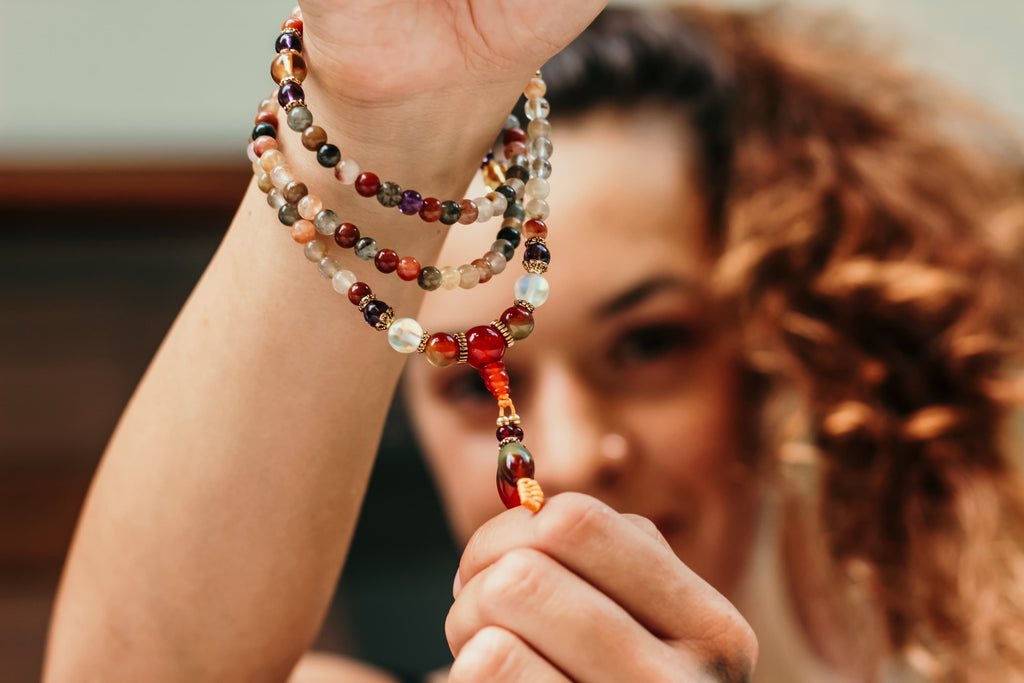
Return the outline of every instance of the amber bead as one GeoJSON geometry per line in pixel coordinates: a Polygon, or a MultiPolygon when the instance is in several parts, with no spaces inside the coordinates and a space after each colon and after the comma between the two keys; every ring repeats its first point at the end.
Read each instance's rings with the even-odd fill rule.
{"type": "Polygon", "coordinates": [[[290,17],[284,21],[281,28],[283,32],[288,29],[296,31],[301,34],[303,30],[303,21],[296,17],[290,17]]]}
{"type": "Polygon", "coordinates": [[[532,333],[535,323],[533,315],[530,311],[522,307],[515,305],[505,310],[500,316],[500,320],[509,330],[514,340],[519,340],[524,339],[532,333]]]}
{"type": "Polygon", "coordinates": [[[380,182],[378,176],[373,173],[366,172],[359,175],[354,182],[354,186],[358,194],[364,197],[370,197],[375,196],[380,186],[380,182]]]}
{"type": "Polygon", "coordinates": [[[440,270],[433,266],[427,266],[422,268],[417,278],[419,286],[426,291],[433,291],[441,287],[442,277],[440,270]]]}
{"type": "Polygon", "coordinates": [[[459,352],[458,343],[454,336],[448,333],[436,333],[428,339],[424,353],[428,361],[433,365],[437,367],[445,367],[457,363],[459,352]]]}
{"type": "Polygon", "coordinates": [[[296,204],[308,194],[308,187],[303,183],[298,181],[294,181],[286,185],[282,191],[282,196],[290,203],[296,204]]]}
{"type": "Polygon", "coordinates": [[[440,222],[446,225],[451,225],[457,222],[461,216],[461,209],[458,203],[450,200],[446,200],[441,203],[442,207],[442,212],[440,218],[440,222]]]}
{"type": "Polygon", "coordinates": [[[257,124],[256,124],[251,132],[251,138],[254,140],[262,136],[267,136],[276,139],[277,131],[277,127],[268,123],[262,122],[257,124]]]}
{"type": "Polygon", "coordinates": [[[376,196],[378,201],[382,206],[390,208],[398,205],[402,199],[402,189],[397,183],[386,181],[379,185],[376,192],[376,196]]]}
{"type": "Polygon", "coordinates": [[[353,248],[360,238],[360,233],[358,228],[354,224],[348,223],[342,223],[336,230],[334,234],[335,243],[344,248],[353,248]]]}
{"type": "Polygon", "coordinates": [[[411,256],[402,257],[398,262],[397,273],[399,278],[405,281],[412,281],[418,278],[421,268],[417,259],[411,256]]]}
{"type": "Polygon", "coordinates": [[[547,238],[548,230],[545,222],[539,219],[531,219],[524,224],[524,235],[527,239],[538,238],[547,238]]]}
{"type": "Polygon", "coordinates": [[[279,84],[286,79],[292,79],[301,83],[307,77],[307,67],[302,55],[297,52],[291,51],[284,51],[277,54],[272,62],[271,69],[271,74],[274,81],[279,84]]]}
{"type": "Polygon", "coordinates": [[[374,258],[374,263],[378,271],[385,273],[389,273],[393,272],[397,269],[399,262],[399,258],[396,252],[390,249],[380,249],[374,258]]]}
{"type": "Polygon", "coordinates": [[[520,231],[512,227],[504,227],[496,234],[496,239],[508,241],[514,248],[519,246],[521,240],[520,231]]]}
{"type": "Polygon", "coordinates": [[[466,333],[468,352],[468,365],[478,369],[488,364],[501,360],[506,350],[506,343],[500,332],[490,325],[482,325],[470,329],[466,333]]]}
{"type": "Polygon", "coordinates": [[[433,222],[439,220],[442,214],[442,205],[440,200],[432,197],[423,198],[423,203],[419,213],[420,217],[427,222],[433,222]]]}
{"type": "Polygon", "coordinates": [[[354,305],[358,305],[361,300],[372,293],[370,286],[362,282],[356,282],[349,288],[347,296],[350,302],[354,305]]]}
{"type": "Polygon", "coordinates": [[[339,149],[334,145],[329,143],[325,143],[318,148],[316,154],[317,160],[320,165],[326,168],[333,168],[341,159],[341,154],[339,149]]]}
{"type": "Polygon", "coordinates": [[[458,222],[462,224],[472,224],[477,220],[479,213],[476,205],[471,199],[463,199],[459,204],[461,214],[458,222]]]}
{"type": "Polygon", "coordinates": [[[260,111],[255,118],[255,124],[265,123],[270,125],[277,129],[278,123],[278,119],[276,113],[264,111],[260,111]]]}
{"type": "Polygon", "coordinates": [[[313,125],[305,129],[301,135],[301,143],[303,147],[310,151],[315,151],[327,142],[327,135],[325,131],[321,126],[313,125]]]}

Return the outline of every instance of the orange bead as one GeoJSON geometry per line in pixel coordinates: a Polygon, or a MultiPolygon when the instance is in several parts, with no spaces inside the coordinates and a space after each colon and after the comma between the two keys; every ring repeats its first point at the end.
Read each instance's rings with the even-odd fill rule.
{"type": "Polygon", "coordinates": [[[297,243],[304,244],[316,238],[316,232],[315,225],[309,220],[301,219],[292,224],[292,237],[297,243]]]}
{"type": "Polygon", "coordinates": [[[303,23],[302,19],[295,17],[290,17],[284,21],[282,25],[282,31],[289,29],[295,30],[300,33],[303,31],[303,23]]]}
{"type": "Polygon", "coordinates": [[[285,79],[292,79],[300,83],[306,78],[307,72],[306,64],[303,58],[299,53],[291,51],[285,51],[277,54],[272,63],[271,69],[271,73],[273,80],[280,85],[285,79]]]}

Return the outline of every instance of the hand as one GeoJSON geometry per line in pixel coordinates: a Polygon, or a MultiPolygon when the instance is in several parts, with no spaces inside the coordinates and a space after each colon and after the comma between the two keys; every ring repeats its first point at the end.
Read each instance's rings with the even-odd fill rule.
{"type": "Polygon", "coordinates": [[[619,514],[597,500],[578,494],[563,494],[550,499],[537,515],[518,507],[491,520],[474,534],[463,555],[456,581],[456,599],[446,622],[446,634],[455,659],[450,679],[454,683],[466,681],[723,681],[731,683],[749,680],[757,657],[757,641],[750,627],[728,601],[680,562],[653,524],[643,517],[619,514]]]}

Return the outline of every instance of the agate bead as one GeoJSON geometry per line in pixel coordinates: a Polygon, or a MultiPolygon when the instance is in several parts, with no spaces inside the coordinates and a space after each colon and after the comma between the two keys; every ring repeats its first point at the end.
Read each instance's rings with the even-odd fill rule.
{"type": "Polygon", "coordinates": [[[374,257],[374,261],[376,269],[383,273],[389,273],[393,272],[398,268],[399,258],[395,251],[390,249],[380,249],[374,257]]]}
{"type": "Polygon", "coordinates": [[[371,288],[365,283],[357,281],[351,285],[347,293],[349,301],[354,305],[358,305],[362,299],[371,294],[372,292],[371,288]]]}
{"type": "Polygon", "coordinates": [[[301,143],[304,148],[310,151],[317,151],[327,140],[327,135],[323,128],[315,125],[311,125],[302,131],[301,138],[301,143]]]}
{"type": "Polygon", "coordinates": [[[298,181],[294,181],[287,184],[282,190],[282,195],[289,203],[298,204],[308,193],[308,187],[303,183],[298,181]]]}
{"type": "Polygon", "coordinates": [[[528,310],[517,305],[514,305],[505,310],[500,316],[500,320],[509,330],[514,340],[520,340],[526,338],[532,333],[535,323],[532,313],[528,310]]]}
{"type": "Polygon", "coordinates": [[[360,233],[358,228],[354,224],[348,223],[342,223],[336,230],[334,234],[335,243],[344,248],[351,248],[355,246],[360,239],[360,233]]]}
{"type": "Polygon", "coordinates": [[[358,194],[364,197],[370,197],[375,196],[380,186],[379,177],[372,173],[367,172],[359,175],[354,182],[354,186],[358,194]]]}
{"type": "Polygon", "coordinates": [[[420,274],[421,268],[417,259],[411,256],[407,256],[400,259],[397,266],[397,271],[398,277],[404,281],[409,281],[416,280],[420,274]]]}
{"type": "Polygon", "coordinates": [[[498,330],[488,324],[471,328],[466,333],[468,353],[467,363],[477,369],[494,362],[501,360],[506,350],[506,343],[504,338],[498,330]]]}
{"type": "Polygon", "coordinates": [[[434,222],[439,220],[443,212],[441,201],[432,197],[424,198],[419,214],[421,219],[427,222],[434,222]]]}
{"type": "Polygon", "coordinates": [[[458,342],[453,335],[446,333],[435,333],[428,340],[424,354],[429,362],[436,367],[446,367],[457,363],[459,352],[458,342]]]}

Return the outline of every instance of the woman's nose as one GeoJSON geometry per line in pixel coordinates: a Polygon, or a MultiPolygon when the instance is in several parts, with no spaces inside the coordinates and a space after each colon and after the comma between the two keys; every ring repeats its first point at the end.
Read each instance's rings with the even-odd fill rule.
{"type": "Polygon", "coordinates": [[[615,486],[627,472],[636,454],[629,438],[617,426],[598,390],[571,368],[547,367],[531,385],[523,422],[528,428],[524,441],[532,452],[536,465],[536,476],[550,494],[569,490],[595,494],[602,493],[615,486]]]}

